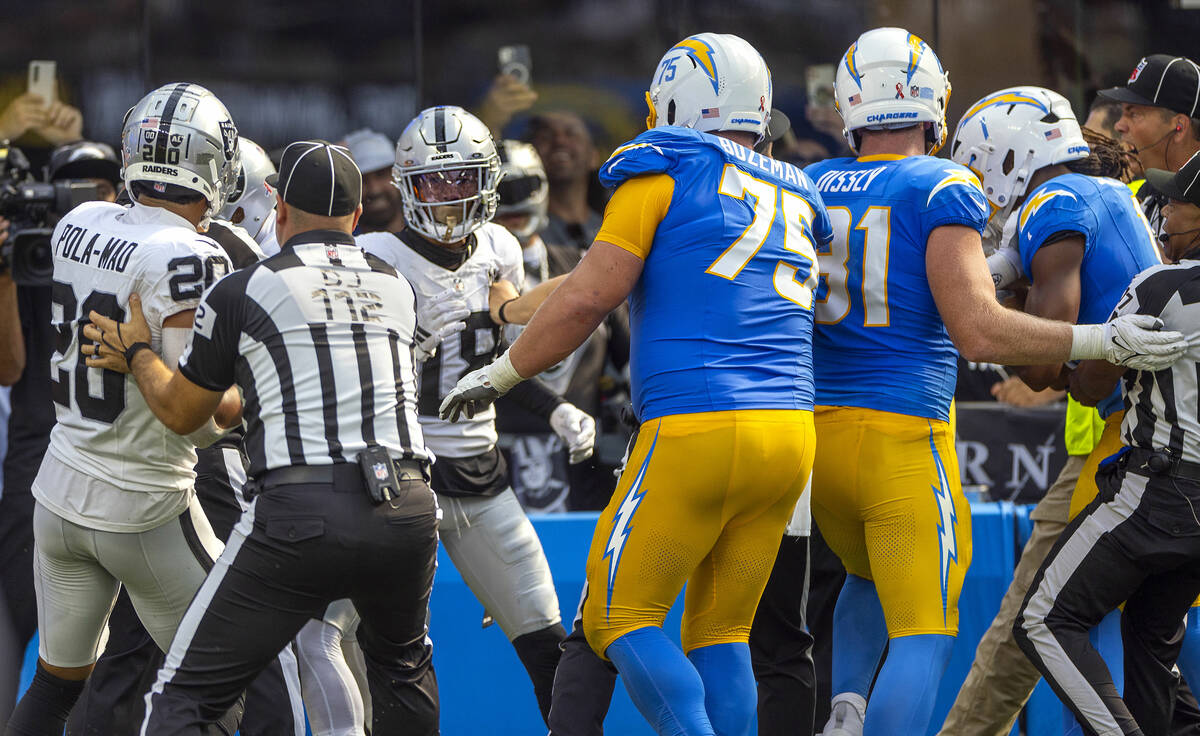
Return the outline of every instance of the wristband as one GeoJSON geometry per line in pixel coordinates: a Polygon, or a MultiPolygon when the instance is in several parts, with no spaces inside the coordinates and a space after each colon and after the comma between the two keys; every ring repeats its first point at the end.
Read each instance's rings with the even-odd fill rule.
{"type": "Polygon", "coordinates": [[[500,320],[502,324],[510,324],[505,315],[505,309],[511,302],[515,301],[519,297],[515,297],[509,299],[502,303],[498,310],[498,315],[500,320]]]}
{"type": "Polygon", "coordinates": [[[151,346],[145,342],[135,342],[127,347],[124,352],[125,361],[132,370],[132,361],[135,355],[140,351],[144,349],[151,350],[151,346]]]}
{"type": "Polygon", "coordinates": [[[512,364],[507,351],[487,367],[487,377],[492,386],[499,394],[503,395],[525,379],[515,369],[512,364]]]}
{"type": "Polygon", "coordinates": [[[1072,325],[1072,342],[1068,360],[1104,359],[1105,331],[1105,325],[1101,324],[1072,325]]]}

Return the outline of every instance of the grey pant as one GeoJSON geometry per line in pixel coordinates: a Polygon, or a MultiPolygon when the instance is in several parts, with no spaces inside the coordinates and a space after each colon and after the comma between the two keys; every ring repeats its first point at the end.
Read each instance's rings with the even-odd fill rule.
{"type": "Polygon", "coordinates": [[[443,514],[439,529],[439,537],[456,568],[468,586],[511,641],[523,635],[537,632],[559,623],[561,619],[557,597],[548,563],[536,532],[512,490],[507,489],[496,496],[480,497],[452,497],[438,494],[438,502],[443,514]]]}
{"type": "Polygon", "coordinates": [[[121,586],[125,586],[139,618],[160,648],[166,650],[188,606],[222,548],[198,502],[194,497],[187,510],[174,520],[144,532],[124,533],[101,531],[71,523],[38,503],[34,512],[35,551],[34,556],[34,580],[37,597],[40,658],[52,665],[60,667],[80,667],[93,664],[98,658],[106,638],[106,625],[121,586]]]}

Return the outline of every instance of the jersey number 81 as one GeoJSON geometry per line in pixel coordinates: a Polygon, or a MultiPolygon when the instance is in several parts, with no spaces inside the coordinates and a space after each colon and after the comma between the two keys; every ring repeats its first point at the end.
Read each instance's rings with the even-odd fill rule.
{"type": "Polygon", "coordinates": [[[759,251],[766,241],[778,216],[782,213],[784,228],[784,249],[801,257],[808,261],[807,273],[802,281],[796,279],[801,268],[781,260],[776,264],[772,281],[775,291],[782,297],[806,309],[811,309],[814,289],[818,281],[817,254],[809,234],[814,214],[812,207],[804,198],[793,192],[752,176],[731,164],[726,164],[719,185],[718,194],[745,200],[748,193],[753,197],[753,217],[746,229],[705,271],[732,281],[759,251]]]}

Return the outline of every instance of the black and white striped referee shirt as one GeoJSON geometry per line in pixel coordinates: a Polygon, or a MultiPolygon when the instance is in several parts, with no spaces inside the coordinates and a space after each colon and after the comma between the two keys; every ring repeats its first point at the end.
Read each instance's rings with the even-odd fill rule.
{"type": "Polygon", "coordinates": [[[1175,364],[1158,372],[1128,371],[1123,378],[1122,392],[1126,413],[1121,427],[1125,445],[1152,450],[1167,449],[1184,460],[1200,463],[1200,260],[1184,260],[1176,264],[1155,266],[1139,274],[1128,287],[1113,315],[1136,313],[1160,317],[1165,324],[1164,329],[1179,331],[1188,338],[1189,348],[1175,364]]]}
{"type": "Polygon", "coordinates": [[[368,445],[386,446],[396,457],[427,458],[416,410],[416,391],[411,349],[415,325],[415,295],[409,283],[385,262],[360,250],[351,235],[335,231],[312,231],[294,236],[276,255],[220,280],[206,293],[196,313],[191,344],[178,366],[185,377],[201,387],[220,392],[236,383],[244,393],[245,445],[251,478],[272,469],[296,465],[322,465],[352,460],[368,445]]]}

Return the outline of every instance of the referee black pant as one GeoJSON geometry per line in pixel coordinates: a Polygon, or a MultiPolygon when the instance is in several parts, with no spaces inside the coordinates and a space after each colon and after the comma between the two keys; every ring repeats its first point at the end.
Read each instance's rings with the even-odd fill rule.
{"type": "Polygon", "coordinates": [[[1176,469],[1156,475],[1147,469],[1148,452],[1130,449],[1119,460],[1102,467],[1097,479],[1101,494],[1066,529],[1037,574],[1014,625],[1015,640],[1088,733],[1110,736],[1125,734],[1165,735],[1171,732],[1172,713],[1179,680],[1174,664],[1182,644],[1185,615],[1200,589],[1200,475],[1176,469]],[[1125,685],[1124,701],[1116,691],[1109,670],[1088,639],[1088,631],[1122,603],[1125,685]]]}
{"type": "Polygon", "coordinates": [[[437,516],[434,495],[422,481],[409,482],[407,492],[394,501],[376,505],[368,498],[358,465],[291,467],[265,474],[260,493],[239,521],[224,551],[188,609],[149,697],[143,736],[198,736],[236,700],[242,691],[311,618],[319,617],[331,601],[349,597],[362,616],[358,637],[365,656],[373,706],[374,734],[435,735],[438,729],[438,697],[426,625],[437,551],[437,516]]]}

